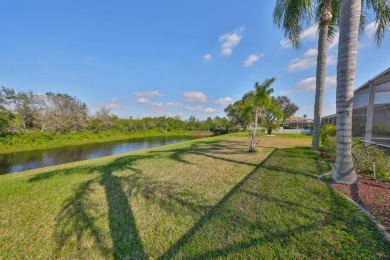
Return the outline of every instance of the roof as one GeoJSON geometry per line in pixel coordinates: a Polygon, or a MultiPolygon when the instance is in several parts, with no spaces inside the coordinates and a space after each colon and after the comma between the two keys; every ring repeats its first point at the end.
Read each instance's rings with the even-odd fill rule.
{"type": "MultiPolygon", "coordinates": [[[[370,83],[374,84],[375,86],[380,85],[385,83],[390,82],[390,67],[388,68],[373,78],[369,80],[361,86],[357,88],[354,92],[356,93],[354,94],[362,94],[365,92],[369,93],[368,92],[368,88],[370,83]]],[[[380,92],[377,88],[376,93],[380,92]]]]}
{"type": "Polygon", "coordinates": [[[298,122],[300,123],[313,122],[313,120],[308,118],[302,117],[291,117],[289,118],[285,120],[284,119],[284,124],[294,123],[298,122]]]}

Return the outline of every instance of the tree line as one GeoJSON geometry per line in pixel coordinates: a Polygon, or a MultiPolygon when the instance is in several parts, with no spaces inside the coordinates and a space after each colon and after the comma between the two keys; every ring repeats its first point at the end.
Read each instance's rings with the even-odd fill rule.
{"type": "Polygon", "coordinates": [[[186,121],[178,117],[148,117],[137,119],[131,117],[127,118],[120,118],[116,115],[110,113],[109,109],[102,107],[91,116],[87,105],[76,97],[66,94],[49,92],[45,94],[38,94],[31,91],[16,91],[12,88],[2,87],[0,90],[0,135],[7,135],[20,134],[29,131],[54,132],[63,134],[75,132],[90,131],[95,132],[115,130],[125,132],[134,132],[152,130],[168,131],[177,130],[202,131],[211,131],[217,133],[226,133],[233,130],[231,122],[225,117],[221,117],[217,116],[213,118],[209,117],[205,120],[200,120],[191,115],[186,121]]]}

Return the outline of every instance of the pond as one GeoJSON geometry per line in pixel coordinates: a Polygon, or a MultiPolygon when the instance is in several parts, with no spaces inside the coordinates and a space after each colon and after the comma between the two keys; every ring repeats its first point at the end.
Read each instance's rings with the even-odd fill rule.
{"type": "Polygon", "coordinates": [[[114,141],[108,142],[66,146],[57,148],[44,149],[0,154],[0,175],[14,173],[32,169],[56,165],[83,160],[102,157],[122,153],[161,146],[195,139],[200,137],[182,136],[161,136],[159,137],[148,137],[128,139],[119,141],[114,141]]]}

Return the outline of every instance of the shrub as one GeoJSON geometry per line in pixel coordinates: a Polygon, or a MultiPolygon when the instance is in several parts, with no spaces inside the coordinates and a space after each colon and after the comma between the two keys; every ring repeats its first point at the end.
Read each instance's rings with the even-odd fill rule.
{"type": "Polygon", "coordinates": [[[321,129],[320,136],[321,145],[321,149],[325,157],[332,161],[334,161],[336,156],[336,143],[337,145],[336,138],[336,126],[327,124],[328,125],[324,125],[321,129]]]}
{"type": "Polygon", "coordinates": [[[371,145],[366,147],[364,142],[363,142],[358,139],[354,139],[353,142],[352,152],[354,157],[354,164],[356,168],[357,173],[362,175],[373,176],[373,162],[375,159],[376,165],[376,177],[381,180],[386,181],[390,181],[390,163],[389,156],[384,153],[384,151],[379,148],[375,145],[371,145]]]}

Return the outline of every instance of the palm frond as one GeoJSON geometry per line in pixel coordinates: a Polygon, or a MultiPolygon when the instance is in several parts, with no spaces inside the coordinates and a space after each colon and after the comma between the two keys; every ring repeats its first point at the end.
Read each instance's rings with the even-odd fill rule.
{"type": "Polygon", "coordinates": [[[372,8],[375,14],[375,23],[376,27],[375,36],[375,41],[378,47],[379,46],[380,46],[384,36],[385,32],[387,29],[389,25],[390,19],[390,4],[389,0],[366,0],[366,5],[367,9],[371,9],[372,8]]]}
{"type": "Polygon", "coordinates": [[[311,0],[277,0],[273,15],[273,20],[275,25],[284,32],[285,37],[291,42],[293,46],[297,49],[301,47],[301,36],[303,28],[307,27],[311,24],[313,16],[313,8],[311,0]]]}

